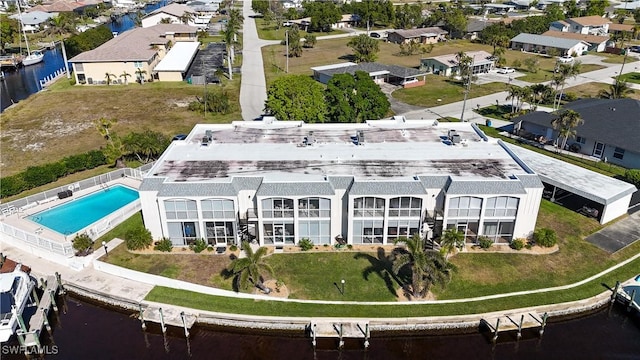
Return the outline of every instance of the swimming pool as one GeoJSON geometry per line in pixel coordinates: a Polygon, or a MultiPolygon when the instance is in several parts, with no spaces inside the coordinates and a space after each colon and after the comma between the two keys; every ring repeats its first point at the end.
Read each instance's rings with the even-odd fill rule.
{"type": "Polygon", "coordinates": [[[139,195],[137,191],[128,187],[120,185],[116,185],[90,194],[41,212],[28,216],[28,219],[63,235],[70,235],[98,221],[108,215],[130,203],[138,199],[139,195]]]}

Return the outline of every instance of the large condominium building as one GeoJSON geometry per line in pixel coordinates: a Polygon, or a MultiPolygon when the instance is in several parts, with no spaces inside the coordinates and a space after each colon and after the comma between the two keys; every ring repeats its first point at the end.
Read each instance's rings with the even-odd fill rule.
{"type": "Polygon", "coordinates": [[[246,239],[256,240],[259,244],[278,248],[295,245],[304,237],[316,244],[391,244],[399,237],[418,233],[428,237],[438,236],[444,228],[456,228],[464,232],[468,242],[475,242],[479,236],[487,236],[498,244],[508,244],[512,239],[531,236],[536,222],[543,186],[537,175],[500,141],[487,138],[475,125],[468,123],[441,123],[431,120],[408,120],[399,117],[389,120],[377,120],[359,124],[317,124],[269,119],[220,125],[202,124],[195,126],[185,140],[173,142],[143,180],[140,190],[144,221],[154,238],[168,237],[176,245],[188,245],[200,237],[216,247],[246,239]]]}

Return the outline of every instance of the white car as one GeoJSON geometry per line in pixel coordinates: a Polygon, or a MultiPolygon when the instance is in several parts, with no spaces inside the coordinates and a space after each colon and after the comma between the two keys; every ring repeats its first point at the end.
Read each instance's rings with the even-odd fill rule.
{"type": "Polygon", "coordinates": [[[505,68],[499,68],[497,71],[497,73],[501,74],[505,74],[514,73],[516,69],[508,67],[503,67],[505,68]]]}
{"type": "Polygon", "coordinates": [[[573,62],[574,58],[573,57],[569,55],[566,55],[558,58],[558,62],[563,63],[569,63],[573,62]]]}

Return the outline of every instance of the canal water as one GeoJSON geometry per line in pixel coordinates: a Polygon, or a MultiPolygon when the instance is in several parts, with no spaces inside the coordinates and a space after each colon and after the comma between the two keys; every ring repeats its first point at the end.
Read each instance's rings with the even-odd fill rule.
{"type": "MultiPolygon", "coordinates": [[[[52,321],[54,327],[52,339],[45,333],[43,337],[47,359],[155,359],[315,359],[368,359],[372,360],[415,359],[587,359],[640,359],[640,315],[627,313],[622,307],[617,305],[577,319],[558,322],[551,319],[541,339],[535,330],[524,331],[522,340],[517,341],[513,333],[502,333],[494,346],[491,342],[489,334],[476,330],[464,334],[444,335],[407,334],[379,337],[373,334],[369,349],[364,351],[362,341],[347,341],[342,351],[337,350],[337,340],[320,340],[315,352],[309,338],[298,334],[273,334],[231,331],[227,329],[194,327],[187,341],[181,328],[169,328],[168,335],[163,336],[158,325],[150,324],[147,331],[142,331],[139,320],[132,316],[133,312],[120,312],[67,296],[58,318],[52,321]]],[[[17,340],[1,346],[0,359],[26,359],[25,355],[10,354],[17,348],[17,340]]]]}
{"type": "MultiPolygon", "coordinates": [[[[61,69],[64,69],[64,62],[61,49],[59,46],[54,49],[45,51],[44,61],[38,64],[24,67],[14,70],[4,72],[5,76],[4,81],[0,81],[0,113],[15,102],[25,99],[29,96],[41,90],[40,80],[50,77],[61,69]]],[[[108,24],[112,32],[121,33],[135,27],[135,13],[129,13],[117,18],[115,21],[108,24]]],[[[140,10],[144,13],[148,13],[168,4],[171,0],[163,0],[154,4],[149,4],[140,10]]]]}

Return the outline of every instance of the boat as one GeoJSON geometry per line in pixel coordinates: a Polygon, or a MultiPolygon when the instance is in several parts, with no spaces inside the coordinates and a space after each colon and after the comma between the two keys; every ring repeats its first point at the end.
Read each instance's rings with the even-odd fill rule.
{"type": "Polygon", "coordinates": [[[42,62],[44,58],[44,53],[38,50],[37,50],[32,53],[30,49],[26,32],[24,29],[24,25],[22,21],[22,13],[20,7],[19,2],[16,2],[17,7],[19,15],[20,25],[22,31],[26,46],[27,51],[27,55],[22,59],[22,64],[25,66],[33,65],[42,62]]]}
{"type": "Polygon", "coordinates": [[[23,271],[22,265],[18,263],[13,272],[4,273],[0,273],[0,342],[6,342],[15,333],[20,321],[25,321],[19,319],[26,308],[35,304],[30,301],[31,296],[35,283],[27,272],[23,271]]]}

